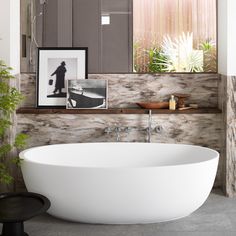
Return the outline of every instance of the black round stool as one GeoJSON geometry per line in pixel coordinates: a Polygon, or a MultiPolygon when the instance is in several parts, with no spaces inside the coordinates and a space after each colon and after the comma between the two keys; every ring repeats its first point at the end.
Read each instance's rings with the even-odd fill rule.
{"type": "Polygon", "coordinates": [[[8,193],[0,194],[0,222],[3,223],[2,234],[1,236],[28,236],[28,234],[24,232],[24,221],[31,219],[33,217],[43,213],[47,211],[51,205],[49,200],[45,197],[39,194],[27,192],[22,193],[8,193]]]}

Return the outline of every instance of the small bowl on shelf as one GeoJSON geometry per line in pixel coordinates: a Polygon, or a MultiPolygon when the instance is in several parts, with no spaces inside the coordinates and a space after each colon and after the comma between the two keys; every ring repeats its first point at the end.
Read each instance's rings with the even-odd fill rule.
{"type": "Polygon", "coordinates": [[[169,102],[138,102],[140,103],[135,103],[142,108],[147,109],[168,109],[169,107],[169,102]]]}

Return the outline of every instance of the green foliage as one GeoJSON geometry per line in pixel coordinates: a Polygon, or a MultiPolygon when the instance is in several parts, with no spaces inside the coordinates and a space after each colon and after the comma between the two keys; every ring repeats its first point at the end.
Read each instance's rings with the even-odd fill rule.
{"type": "Polygon", "coordinates": [[[215,46],[215,45],[214,41],[210,40],[207,40],[203,42],[200,44],[200,49],[202,49],[204,51],[208,51],[214,48],[215,46]]]}
{"type": "Polygon", "coordinates": [[[18,149],[23,149],[26,145],[27,144],[26,141],[28,136],[26,134],[22,133],[21,133],[17,135],[15,139],[14,147],[16,147],[18,149]]]}
{"type": "Polygon", "coordinates": [[[156,44],[154,41],[153,44],[154,46],[147,50],[142,48],[142,42],[140,41],[136,41],[133,46],[133,51],[134,53],[133,57],[134,61],[134,66],[133,71],[136,72],[148,72],[157,73],[165,71],[166,67],[163,63],[165,62],[167,58],[165,56],[162,52],[161,48],[155,46],[156,44]]]}
{"type": "Polygon", "coordinates": [[[204,71],[207,72],[216,72],[217,70],[217,61],[216,56],[217,58],[216,47],[216,43],[212,40],[206,40],[200,44],[200,49],[203,50],[204,54],[204,71]]]}
{"type": "Polygon", "coordinates": [[[9,171],[6,165],[5,164],[0,162],[0,183],[9,184],[13,181],[13,177],[9,174],[9,171]]]}
{"type": "Polygon", "coordinates": [[[141,69],[139,64],[138,61],[142,56],[141,54],[140,56],[140,50],[141,52],[140,48],[141,50],[140,42],[136,41],[135,43],[134,41],[133,48],[133,55],[134,63],[132,64],[134,64],[133,68],[134,66],[133,71],[136,72],[140,72],[141,69]]]}
{"type": "Polygon", "coordinates": [[[13,79],[14,78],[10,73],[11,68],[6,66],[1,60],[0,62],[0,112],[1,112],[6,116],[8,116],[15,111],[17,106],[19,105],[23,98],[23,97],[17,89],[9,84],[10,83],[10,79],[13,79]]]}
{"type": "Polygon", "coordinates": [[[134,68],[134,72],[150,72],[154,73],[167,72],[195,72],[193,73],[202,72],[217,72],[217,56],[216,43],[212,40],[208,39],[201,42],[200,44],[196,45],[194,43],[193,33],[187,32],[188,33],[183,33],[174,38],[166,34],[163,38],[163,43],[153,41],[150,46],[146,46],[149,45],[148,39],[143,38],[135,41],[133,49],[134,54],[133,56],[134,68]]]}
{"type": "Polygon", "coordinates": [[[0,158],[1,158],[5,157],[7,153],[8,153],[12,150],[12,146],[9,144],[2,144],[0,148],[0,158]]]}
{"type": "Polygon", "coordinates": [[[23,161],[23,159],[18,158],[20,157],[14,157],[16,158],[12,158],[12,160],[11,160],[13,164],[14,164],[19,167],[23,161]]]}
{"type": "Polygon", "coordinates": [[[163,53],[160,48],[153,47],[155,48],[152,48],[147,51],[149,58],[148,69],[149,67],[149,72],[157,73],[161,72],[166,71],[167,67],[164,63],[167,59],[165,55],[163,53]]]}
{"type": "Polygon", "coordinates": [[[11,126],[9,125],[13,124],[8,120],[0,118],[0,138],[3,138],[5,133],[5,130],[11,126]]]}
{"type": "Polygon", "coordinates": [[[1,80],[8,80],[14,78],[10,73],[10,72],[12,69],[12,68],[7,66],[1,59],[0,62],[0,76],[1,80]]]}
{"type": "Polygon", "coordinates": [[[14,87],[10,85],[11,79],[15,78],[10,74],[11,68],[6,65],[3,61],[0,61],[0,183],[9,184],[14,180],[10,173],[10,168],[12,164],[17,165],[21,162],[18,158],[9,157],[9,153],[13,148],[20,149],[24,148],[26,144],[27,135],[23,134],[19,134],[17,135],[13,144],[6,142],[6,134],[9,128],[13,125],[11,121],[12,114],[14,113],[20,103],[23,99],[23,97],[19,91],[14,87]]]}

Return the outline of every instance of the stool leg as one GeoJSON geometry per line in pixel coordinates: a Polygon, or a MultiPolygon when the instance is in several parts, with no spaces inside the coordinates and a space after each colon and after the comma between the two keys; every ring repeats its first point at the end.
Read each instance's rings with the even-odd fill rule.
{"type": "Polygon", "coordinates": [[[12,223],[4,223],[2,229],[2,235],[0,236],[28,236],[28,234],[24,233],[24,226],[23,222],[16,222],[12,223]]]}

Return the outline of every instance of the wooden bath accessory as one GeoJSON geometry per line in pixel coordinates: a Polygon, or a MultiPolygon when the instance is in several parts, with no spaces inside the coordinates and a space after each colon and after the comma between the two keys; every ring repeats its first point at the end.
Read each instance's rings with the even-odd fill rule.
{"type": "Polygon", "coordinates": [[[175,93],[174,95],[173,93],[174,96],[178,98],[178,102],[177,105],[178,103],[178,108],[185,108],[185,100],[191,96],[188,94],[175,93]]]}
{"type": "Polygon", "coordinates": [[[135,103],[138,105],[142,108],[147,109],[168,109],[169,105],[169,103],[167,102],[141,102],[139,103],[135,103]]]}

